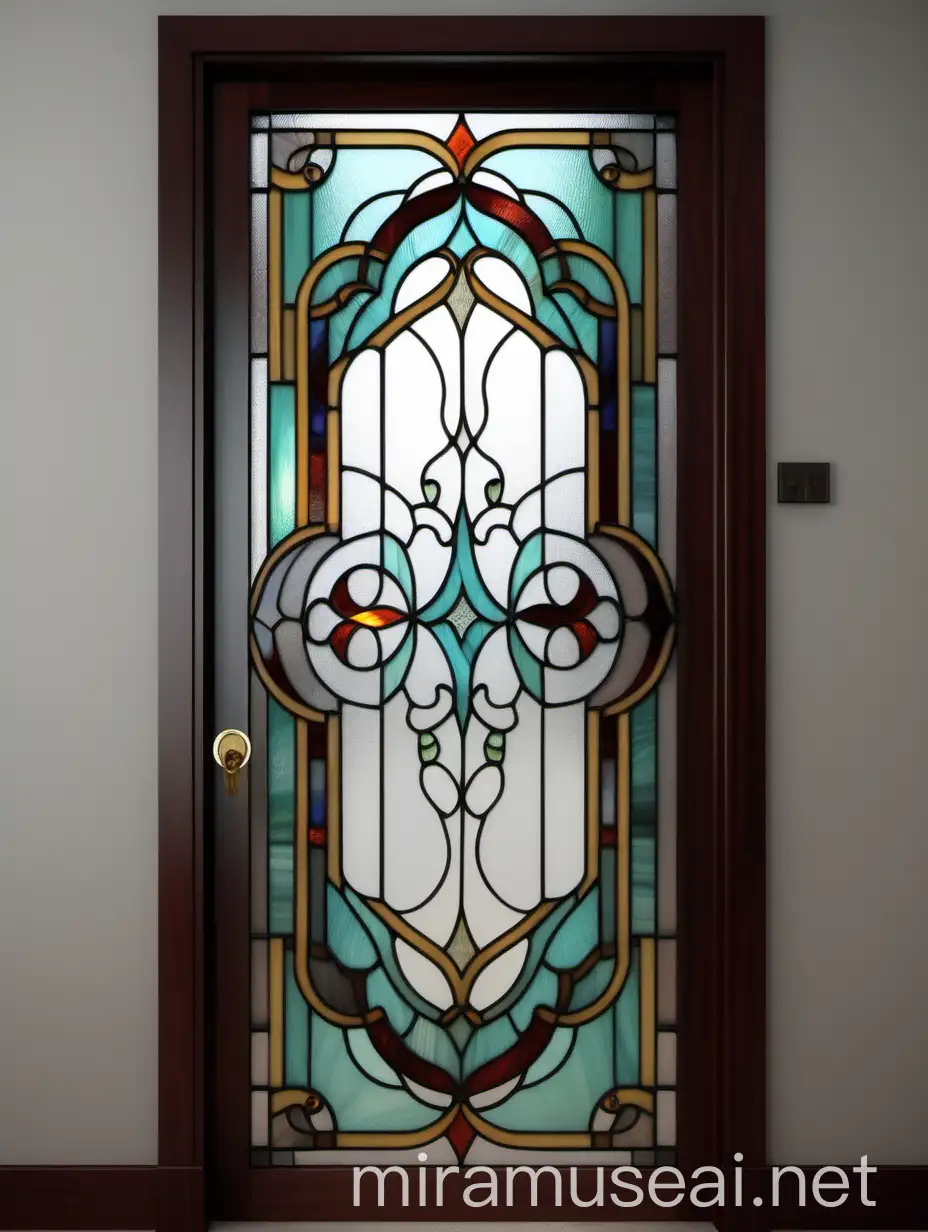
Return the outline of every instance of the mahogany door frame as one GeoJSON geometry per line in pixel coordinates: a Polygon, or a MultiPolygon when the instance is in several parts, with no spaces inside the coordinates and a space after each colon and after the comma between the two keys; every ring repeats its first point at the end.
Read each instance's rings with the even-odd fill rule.
{"type": "MultiPolygon", "coordinates": [[[[160,207],[159,464],[160,468],[159,1037],[159,1167],[174,1179],[163,1189],[175,1232],[203,1226],[205,1100],[207,855],[203,811],[208,733],[204,728],[203,512],[209,426],[204,392],[209,342],[204,313],[204,139],[208,84],[223,78],[281,76],[306,58],[368,53],[376,55],[615,56],[631,64],[699,63],[712,78],[719,193],[705,224],[714,246],[713,431],[698,448],[717,478],[717,504],[704,510],[715,615],[713,660],[702,668],[701,685],[712,691],[714,722],[699,769],[712,783],[702,844],[686,850],[690,874],[714,887],[713,917],[699,925],[705,975],[699,989],[683,983],[681,1017],[699,1001],[703,1053],[715,1083],[706,1116],[708,1164],[743,1153],[746,1167],[766,1167],[765,543],[767,490],[765,444],[765,27],[763,18],[239,18],[160,18],[160,207]]],[[[871,1227],[872,1209],[777,1209],[770,1227],[871,1227]]],[[[879,1227],[915,1226],[914,1190],[884,1181],[876,1192],[887,1199],[876,1208],[879,1227]]],[[[752,1208],[701,1211],[678,1208],[646,1212],[656,1218],[707,1218],[724,1227],[762,1227],[769,1216],[752,1208]]],[[[412,1210],[392,1212],[392,1217],[432,1217],[412,1210]]]]}

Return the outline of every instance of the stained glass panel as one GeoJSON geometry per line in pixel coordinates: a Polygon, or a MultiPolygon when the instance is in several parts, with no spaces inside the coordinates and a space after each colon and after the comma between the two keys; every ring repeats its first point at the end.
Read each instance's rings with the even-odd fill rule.
{"type": "Polygon", "coordinates": [[[676,1139],[676,1076],[674,571],[676,551],[676,135],[671,115],[461,114],[289,114],[252,117],[251,605],[252,713],[252,1161],[255,1166],[351,1163],[358,1160],[508,1162],[670,1163],[676,1139]]]}

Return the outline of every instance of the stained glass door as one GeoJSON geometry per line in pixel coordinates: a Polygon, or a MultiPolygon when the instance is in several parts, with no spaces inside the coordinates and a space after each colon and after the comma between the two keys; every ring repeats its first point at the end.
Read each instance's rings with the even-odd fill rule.
{"type": "MultiPolygon", "coordinates": [[[[247,906],[250,1059],[232,1050],[250,1100],[248,1168],[277,1173],[354,1164],[673,1163],[676,1157],[676,874],[677,118],[672,112],[290,112],[249,108],[247,115],[249,311],[226,303],[217,271],[217,319],[231,321],[217,350],[247,363],[249,398],[239,398],[217,370],[216,640],[234,671],[216,674],[216,724],[242,720],[254,748],[238,797],[225,797],[217,775],[216,850],[246,852],[247,880],[233,890],[247,906]]],[[[216,929],[246,920],[220,885],[216,929]]]]}

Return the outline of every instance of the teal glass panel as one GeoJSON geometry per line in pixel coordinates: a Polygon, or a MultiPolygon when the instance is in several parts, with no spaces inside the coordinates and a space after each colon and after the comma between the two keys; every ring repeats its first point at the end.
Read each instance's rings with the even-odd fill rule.
{"type": "Polygon", "coordinates": [[[424,1017],[418,1016],[412,1028],[405,1038],[405,1043],[416,1055],[434,1064],[446,1072],[455,1076],[459,1075],[460,1059],[459,1054],[447,1030],[424,1017]]]}
{"type": "Polygon", "coordinates": [[[462,1068],[463,1076],[467,1077],[482,1066],[500,1055],[517,1042],[518,1038],[515,1030],[507,1018],[502,1018],[475,1031],[464,1053],[462,1068]]]}
{"type": "Polygon", "coordinates": [[[541,967],[525,994],[513,1009],[511,1016],[514,1023],[520,1031],[526,1030],[530,1023],[537,1007],[542,1006],[553,1008],[557,1005],[559,985],[558,976],[547,967],[541,967]]]}
{"type": "Polygon", "coordinates": [[[630,714],[631,772],[630,797],[630,815],[632,878],[632,931],[637,935],[651,935],[655,932],[656,888],[656,828],[657,695],[652,693],[635,707],[630,714]]]}
{"type": "Polygon", "coordinates": [[[539,217],[555,240],[566,239],[578,239],[582,238],[576,222],[562,204],[538,192],[525,192],[523,195],[526,205],[539,217]]]}
{"type": "Polygon", "coordinates": [[[597,318],[583,307],[574,295],[568,292],[555,292],[552,297],[568,323],[580,349],[594,364],[598,362],[598,349],[599,331],[597,318]]]}
{"type": "Polygon", "coordinates": [[[613,190],[602,183],[592,169],[588,149],[527,149],[508,150],[494,155],[485,162],[487,170],[496,171],[522,188],[550,194],[573,215],[585,240],[609,253],[613,251],[613,190]]]}
{"type": "Polygon", "coordinates": [[[378,1007],[383,1009],[391,1026],[400,1035],[405,1034],[412,1022],[415,1015],[413,1010],[405,1000],[399,995],[382,968],[376,968],[367,978],[367,998],[370,1008],[378,1007]]]}
{"type": "Polygon", "coordinates": [[[358,280],[360,262],[358,257],[350,257],[337,262],[325,270],[313,286],[311,301],[314,304],[324,303],[345,285],[358,280]]]}
{"type": "Polygon", "coordinates": [[[346,1042],[359,1069],[375,1081],[390,1086],[398,1087],[402,1085],[399,1077],[374,1048],[366,1028],[351,1028],[345,1031],[346,1042]]]}
{"type": "Polygon", "coordinates": [[[641,304],[643,295],[643,194],[639,192],[615,191],[616,238],[616,263],[624,280],[631,304],[641,304]]]}
{"type": "Polygon", "coordinates": [[[299,286],[310,265],[311,257],[311,217],[314,192],[308,191],[283,192],[283,293],[285,302],[294,304],[299,286]]]}
{"type": "Polygon", "coordinates": [[[284,1041],[285,1045],[284,1064],[286,1085],[303,1088],[308,1084],[309,1050],[309,1010],[308,1005],[299,988],[295,977],[293,951],[287,951],[285,958],[285,1022],[284,1041]]]}
{"type": "Polygon", "coordinates": [[[632,951],[630,968],[622,991],[617,1001],[614,1013],[616,1068],[616,1086],[635,1086],[640,1080],[640,952],[637,946],[632,951]]]}
{"type": "Polygon", "coordinates": [[[599,942],[599,888],[594,886],[586,895],[557,931],[546,953],[546,963],[554,969],[572,969],[578,966],[599,942]]]}
{"type": "Polygon", "coordinates": [[[293,850],[295,819],[295,719],[272,698],[268,696],[267,742],[268,756],[268,791],[270,932],[277,934],[290,934],[293,929],[293,850]]]}
{"type": "Polygon", "coordinates": [[[335,886],[330,882],[327,888],[327,934],[329,949],[343,966],[355,970],[368,970],[377,962],[377,953],[370,937],[355,913],[335,886]]]}
{"type": "Polygon", "coordinates": [[[294,530],[296,511],[296,451],[295,386],[272,383],[270,387],[270,449],[269,468],[270,542],[272,547],[294,530]]]}
{"type": "Polygon", "coordinates": [[[571,994],[570,1005],[571,1010],[578,1010],[587,1008],[592,1005],[600,998],[607,988],[615,972],[615,959],[608,959],[597,963],[588,974],[576,983],[571,994]]]}
{"type": "Polygon", "coordinates": [[[634,530],[656,549],[657,545],[657,496],[656,401],[655,386],[635,384],[632,388],[632,404],[631,409],[632,431],[632,518],[634,530]]]}
{"type": "Polygon", "coordinates": [[[575,1028],[559,1027],[554,1030],[551,1039],[539,1058],[526,1071],[525,1086],[529,1086],[548,1078],[562,1063],[566,1058],[575,1041],[576,1033],[575,1028]]]}

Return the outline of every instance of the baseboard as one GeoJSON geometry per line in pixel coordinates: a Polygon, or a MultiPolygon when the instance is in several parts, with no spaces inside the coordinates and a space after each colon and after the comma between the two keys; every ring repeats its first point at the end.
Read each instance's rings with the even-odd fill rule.
{"type": "Polygon", "coordinates": [[[203,1205],[203,1176],[201,1168],[113,1167],[0,1167],[0,1231],[89,1232],[204,1232],[206,1226],[203,1205]]]}

